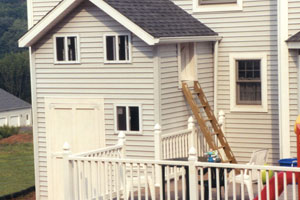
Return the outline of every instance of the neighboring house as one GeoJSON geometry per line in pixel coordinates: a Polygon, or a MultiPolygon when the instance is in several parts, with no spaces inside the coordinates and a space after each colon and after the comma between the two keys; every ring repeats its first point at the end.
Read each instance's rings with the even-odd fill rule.
{"type": "Polygon", "coordinates": [[[64,142],[68,140],[74,153],[115,144],[118,132],[122,130],[126,132],[127,147],[127,156],[134,158],[154,158],[154,141],[153,130],[154,124],[160,123],[164,132],[184,129],[191,112],[181,91],[181,81],[199,81],[216,114],[222,109],[225,113],[225,130],[227,139],[238,161],[243,162],[248,161],[252,151],[258,148],[270,148],[269,162],[276,163],[279,158],[294,156],[296,151],[295,137],[292,128],[300,104],[298,99],[299,83],[298,73],[300,40],[298,36],[288,38],[299,31],[300,10],[300,0],[287,1],[275,0],[173,0],[174,4],[168,0],[62,0],[51,0],[45,1],[27,0],[29,31],[18,41],[21,47],[30,47],[35,156],[37,198],[47,199],[49,190],[54,190],[53,182],[60,172],[55,171],[55,153],[60,152],[64,142]]]}
{"type": "Polygon", "coordinates": [[[2,89],[0,89],[0,126],[8,125],[11,126],[18,126],[16,127],[25,126],[31,126],[32,124],[31,105],[28,103],[24,101],[9,93],[2,89]]]}

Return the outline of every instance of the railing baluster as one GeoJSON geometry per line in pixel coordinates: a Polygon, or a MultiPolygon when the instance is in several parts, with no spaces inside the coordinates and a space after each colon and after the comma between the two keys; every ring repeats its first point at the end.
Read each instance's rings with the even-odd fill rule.
{"type": "Polygon", "coordinates": [[[167,185],[167,199],[170,200],[171,200],[170,191],[170,167],[168,166],[166,167],[166,171],[167,185]]]}
{"type": "Polygon", "coordinates": [[[220,200],[220,179],[219,172],[219,168],[216,168],[216,180],[217,188],[216,186],[217,192],[217,200],[220,200]]]}
{"type": "Polygon", "coordinates": [[[133,177],[133,163],[130,163],[130,177],[131,181],[130,179],[131,183],[131,187],[130,189],[131,195],[131,200],[134,200],[134,192],[133,177]]]}
{"type": "Polygon", "coordinates": [[[287,176],[286,172],[282,172],[284,173],[284,200],[287,200],[287,176]]]}
{"type": "Polygon", "coordinates": [[[242,169],[240,170],[241,178],[241,185],[240,183],[241,191],[241,199],[244,200],[245,193],[244,190],[244,170],[242,169]]]}
{"type": "Polygon", "coordinates": [[[259,200],[261,200],[262,196],[261,198],[261,192],[260,192],[262,189],[261,185],[262,187],[262,177],[261,170],[257,170],[258,176],[258,192],[259,190],[258,195],[259,200]]]}
{"type": "Polygon", "coordinates": [[[275,178],[275,200],[278,200],[278,173],[276,170],[274,174],[275,178]]]}
{"type": "Polygon", "coordinates": [[[293,192],[292,190],[293,194],[293,200],[296,200],[296,177],[294,171],[292,174],[292,188],[293,192]]]}
{"type": "Polygon", "coordinates": [[[177,177],[177,168],[175,165],[174,170],[174,190],[175,200],[179,199],[178,198],[178,186],[177,183],[178,185],[177,180],[178,182],[177,177]]]}
{"type": "Polygon", "coordinates": [[[145,199],[148,200],[148,178],[147,165],[145,164],[143,164],[144,169],[144,173],[145,179],[144,177],[145,181],[145,199]]]}
{"type": "Polygon", "coordinates": [[[141,177],[140,173],[141,175],[140,170],[140,165],[138,162],[137,166],[137,170],[138,182],[138,199],[141,200],[141,177]]]}
{"type": "Polygon", "coordinates": [[[269,170],[265,170],[265,174],[266,180],[265,178],[266,182],[267,194],[267,200],[270,200],[270,192],[269,177],[269,170]]]}
{"type": "Polygon", "coordinates": [[[186,172],[184,167],[181,167],[182,175],[182,199],[185,200],[186,200],[186,192],[190,192],[188,191],[186,191],[186,181],[187,181],[185,177],[185,173],[188,173],[186,172]]]}
{"type": "Polygon", "coordinates": [[[235,169],[233,169],[233,178],[232,176],[233,180],[232,182],[233,188],[233,200],[236,200],[236,182],[235,178],[236,176],[235,169]]]}
{"type": "MultiPolygon", "coordinates": [[[[154,200],[156,200],[156,189],[155,184],[152,184],[151,185],[152,188],[150,188],[151,199],[154,200]],[[153,192],[154,193],[151,193],[151,189],[153,192]]],[[[151,174],[152,172],[152,183],[154,183],[155,180],[157,175],[156,176],[155,170],[155,166],[153,163],[151,166],[152,170],[151,174]]]]}
{"type": "Polygon", "coordinates": [[[228,172],[227,174],[227,168],[225,168],[224,171],[224,191],[225,195],[224,193],[225,197],[225,200],[228,200],[228,183],[227,176],[228,172]]]}
{"type": "Polygon", "coordinates": [[[209,191],[208,189],[209,195],[209,200],[212,200],[212,183],[211,176],[212,178],[211,174],[212,172],[211,171],[211,167],[209,167],[208,170],[208,180],[209,188],[208,186],[209,191]]]}
{"type": "Polygon", "coordinates": [[[205,193],[204,188],[204,174],[203,167],[201,167],[200,170],[200,178],[201,184],[200,182],[201,186],[201,200],[204,200],[204,191],[205,193]]]}
{"type": "Polygon", "coordinates": [[[110,197],[110,199],[113,200],[113,195],[112,197],[113,189],[113,167],[111,162],[107,163],[109,164],[109,176],[110,174],[109,178],[110,176],[109,181],[110,179],[109,183],[110,181],[109,185],[110,193],[109,191],[110,197]]]}
{"type": "Polygon", "coordinates": [[[117,161],[116,163],[114,163],[115,168],[114,169],[115,178],[116,182],[115,180],[116,184],[115,182],[116,188],[115,186],[117,195],[117,200],[120,200],[120,180],[119,180],[120,178],[119,173],[120,169],[119,164],[117,161]]]}

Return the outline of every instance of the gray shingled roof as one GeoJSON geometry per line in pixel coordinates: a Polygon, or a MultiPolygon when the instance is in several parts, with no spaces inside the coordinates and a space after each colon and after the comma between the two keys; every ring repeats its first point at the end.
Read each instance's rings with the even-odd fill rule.
{"type": "Polygon", "coordinates": [[[0,88],[0,112],[4,111],[13,110],[29,108],[31,108],[31,105],[28,103],[22,100],[11,94],[0,88]]]}
{"type": "Polygon", "coordinates": [[[148,33],[156,38],[163,37],[173,37],[196,36],[214,36],[218,34],[215,32],[189,14],[169,0],[103,0],[106,2],[125,16],[139,26],[148,33]]]}
{"type": "Polygon", "coordinates": [[[300,42],[300,32],[297,33],[289,38],[287,41],[288,42],[300,42]]]}

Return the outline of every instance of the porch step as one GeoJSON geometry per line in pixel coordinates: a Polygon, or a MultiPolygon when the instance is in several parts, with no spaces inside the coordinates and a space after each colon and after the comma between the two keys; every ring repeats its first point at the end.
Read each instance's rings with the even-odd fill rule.
{"type": "Polygon", "coordinates": [[[194,92],[191,91],[186,83],[182,82],[182,89],[187,101],[191,108],[194,115],[207,142],[211,150],[217,150],[222,161],[222,162],[237,163],[237,162],[231,149],[222,131],[221,127],[220,127],[204,93],[198,81],[194,81],[194,92]],[[197,96],[198,101],[200,101],[200,105],[198,105],[196,100],[194,99],[193,94],[197,96]],[[213,132],[209,129],[212,128],[213,132]],[[208,126],[210,123],[210,127],[208,126]]]}

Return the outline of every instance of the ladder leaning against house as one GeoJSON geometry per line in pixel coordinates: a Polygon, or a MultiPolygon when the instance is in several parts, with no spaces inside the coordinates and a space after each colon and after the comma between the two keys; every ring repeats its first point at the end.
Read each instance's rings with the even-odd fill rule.
{"type": "Polygon", "coordinates": [[[237,162],[231,149],[222,131],[221,127],[220,127],[212,110],[200,85],[198,81],[194,81],[194,91],[192,92],[189,88],[187,83],[183,82],[182,85],[182,89],[187,101],[190,106],[200,128],[211,150],[217,150],[223,163],[229,163],[238,163],[237,162]],[[193,94],[196,94],[200,102],[200,106],[197,102],[197,98],[194,98],[193,94]],[[207,124],[210,123],[212,128],[212,132],[207,124]]]}

